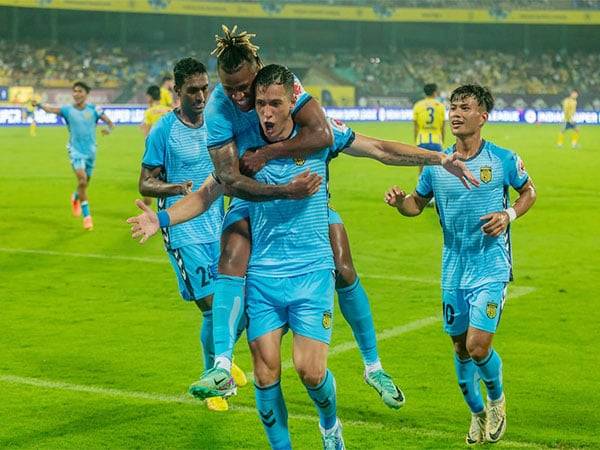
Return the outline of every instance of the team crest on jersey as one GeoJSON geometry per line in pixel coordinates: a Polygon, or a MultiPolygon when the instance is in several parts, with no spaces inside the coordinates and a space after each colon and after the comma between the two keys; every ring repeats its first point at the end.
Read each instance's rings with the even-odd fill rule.
{"type": "Polygon", "coordinates": [[[517,157],[517,171],[519,176],[522,177],[526,174],[526,170],[523,162],[521,158],[519,157],[517,157]]]}
{"type": "Polygon", "coordinates": [[[496,317],[497,313],[497,304],[493,303],[489,303],[487,304],[486,313],[488,317],[488,318],[493,319],[496,317]]]}
{"type": "Polygon", "coordinates": [[[332,315],[330,312],[327,312],[323,313],[322,325],[324,329],[330,329],[332,324],[332,315]]]}
{"type": "Polygon", "coordinates": [[[482,166],[480,169],[480,180],[484,183],[489,183],[492,179],[492,168],[489,166],[482,166]]]}
{"type": "Polygon", "coordinates": [[[294,159],[295,163],[297,166],[301,166],[304,165],[306,160],[302,158],[298,158],[294,159]]]}
{"type": "Polygon", "coordinates": [[[91,117],[91,113],[89,111],[85,111],[83,114],[84,118],[87,120],[89,120],[91,117]]]}

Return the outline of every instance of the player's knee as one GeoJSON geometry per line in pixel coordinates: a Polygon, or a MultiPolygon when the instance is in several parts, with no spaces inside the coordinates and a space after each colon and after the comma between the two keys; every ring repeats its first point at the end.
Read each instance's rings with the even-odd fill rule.
{"type": "Polygon", "coordinates": [[[246,275],[248,260],[249,255],[226,246],[223,250],[220,257],[218,270],[220,274],[242,277],[246,275]]]}
{"type": "Polygon", "coordinates": [[[255,384],[260,387],[264,387],[269,386],[273,384],[279,380],[280,376],[280,372],[279,368],[271,368],[265,365],[264,365],[254,367],[254,374],[255,384]]]}
{"type": "Polygon", "coordinates": [[[302,365],[296,368],[298,374],[303,383],[307,386],[314,387],[318,386],[324,378],[326,372],[326,368],[319,365],[302,365]]]}
{"type": "Polygon", "coordinates": [[[86,189],[88,185],[88,181],[86,177],[78,177],[78,188],[82,189],[86,189]]]}
{"type": "Polygon", "coordinates": [[[468,349],[467,351],[466,343],[462,341],[454,341],[453,344],[455,353],[457,354],[460,359],[465,360],[469,358],[470,356],[468,349]]]}
{"type": "Polygon", "coordinates": [[[489,348],[487,344],[476,340],[470,340],[467,344],[467,348],[468,354],[473,360],[478,361],[483,360],[487,356],[489,352],[489,348]]]}
{"type": "Polygon", "coordinates": [[[349,262],[341,262],[336,265],[336,287],[344,287],[352,285],[356,279],[357,275],[354,266],[349,262]]]}

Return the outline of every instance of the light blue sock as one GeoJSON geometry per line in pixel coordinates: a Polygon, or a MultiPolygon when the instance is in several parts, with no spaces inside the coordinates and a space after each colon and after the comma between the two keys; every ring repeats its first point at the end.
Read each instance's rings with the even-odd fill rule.
{"type": "Polygon", "coordinates": [[[477,368],[472,359],[461,360],[455,352],[454,357],[454,364],[457,376],[459,386],[466,402],[473,413],[481,413],[484,409],[484,405],[479,382],[479,377],[477,368]]]}
{"type": "Polygon", "coordinates": [[[337,417],[335,380],[333,374],[327,369],[325,376],[319,385],[313,388],[313,387],[306,386],[309,395],[313,401],[318,411],[321,425],[325,430],[331,429],[336,423],[337,417]]]}
{"type": "Polygon", "coordinates": [[[244,316],[244,286],[245,280],[243,277],[239,277],[224,275],[218,275],[215,284],[215,289],[212,308],[213,314],[213,334],[215,357],[226,357],[231,361],[233,352],[233,348],[237,339],[240,322],[244,316]]]}
{"type": "Polygon", "coordinates": [[[357,276],[355,282],[348,287],[336,289],[338,296],[340,309],[345,319],[351,327],[365,364],[373,364],[379,361],[379,357],[376,344],[376,336],[369,303],[367,295],[358,277],[357,276]]]}
{"type": "Polygon", "coordinates": [[[90,215],[89,205],[88,201],[82,201],[81,204],[81,206],[83,217],[86,217],[90,215]]]}
{"type": "Polygon", "coordinates": [[[502,368],[502,361],[497,352],[492,349],[488,355],[484,359],[479,362],[475,361],[479,373],[486,386],[489,399],[493,400],[497,400],[501,398],[503,393],[502,368]]]}
{"type": "Polygon", "coordinates": [[[288,414],[281,388],[280,381],[278,381],[270,386],[260,387],[255,384],[255,392],[256,404],[258,412],[272,449],[277,450],[292,450],[288,426],[288,414]]]}
{"type": "Polygon", "coordinates": [[[204,360],[204,366],[205,370],[209,370],[213,366],[214,362],[214,356],[213,329],[213,315],[211,310],[202,312],[203,318],[201,330],[200,337],[204,360]]]}

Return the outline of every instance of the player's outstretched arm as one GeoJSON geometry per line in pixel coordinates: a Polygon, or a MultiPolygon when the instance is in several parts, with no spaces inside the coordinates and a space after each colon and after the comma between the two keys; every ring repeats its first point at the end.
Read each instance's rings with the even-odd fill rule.
{"type": "Polygon", "coordinates": [[[223,186],[217,183],[213,175],[206,179],[201,187],[195,192],[190,193],[166,210],[161,211],[157,214],[140,200],[136,200],[136,206],[142,210],[141,214],[137,216],[128,218],[127,223],[131,224],[131,231],[133,239],[139,239],[142,244],[159,230],[160,226],[170,226],[185,222],[194,218],[200,215],[206,211],[216,199],[223,195],[224,191],[223,186]]]}
{"type": "Polygon", "coordinates": [[[31,103],[33,107],[36,107],[48,113],[56,114],[60,114],[60,107],[55,107],[43,104],[38,102],[32,99],[31,103]]]}
{"type": "Polygon", "coordinates": [[[101,134],[106,135],[110,134],[115,127],[114,123],[111,120],[104,112],[100,117],[101,120],[106,124],[107,124],[107,128],[103,129],[102,128],[101,134]]]}
{"type": "Polygon", "coordinates": [[[396,186],[393,186],[385,193],[384,200],[388,205],[397,209],[403,216],[411,217],[419,215],[423,210],[429,201],[430,199],[422,197],[415,192],[409,195],[406,194],[405,191],[396,186]]]}
{"type": "Polygon", "coordinates": [[[279,185],[272,185],[259,182],[240,173],[239,166],[238,151],[233,141],[221,147],[215,148],[209,150],[214,166],[217,181],[223,184],[228,194],[251,201],[266,201],[276,199],[301,199],[312,195],[317,192],[320,186],[322,179],[318,174],[307,171],[295,177],[290,183],[279,185]]]}
{"type": "Polygon", "coordinates": [[[242,158],[240,163],[243,173],[251,175],[257,172],[269,161],[274,159],[289,158],[303,158],[314,152],[331,146],[333,142],[333,135],[327,119],[322,108],[315,99],[310,99],[299,111],[294,117],[294,122],[301,127],[298,133],[290,139],[270,144],[255,152],[247,152],[242,158]]]}
{"type": "Polygon", "coordinates": [[[475,186],[479,186],[479,181],[476,179],[463,162],[458,159],[457,155],[448,156],[444,153],[426,150],[420,148],[415,146],[394,141],[380,140],[356,133],[355,138],[350,147],[344,149],[344,153],[358,157],[369,157],[387,165],[408,166],[437,165],[441,165],[448,171],[459,178],[465,187],[469,188],[469,183],[475,186]]]}
{"type": "Polygon", "coordinates": [[[160,198],[178,195],[186,195],[192,192],[193,182],[191,181],[187,181],[183,183],[168,183],[159,179],[162,169],[161,165],[152,169],[142,166],[139,181],[139,191],[141,195],[148,197],[153,197],[160,198]]]}
{"type": "Polygon", "coordinates": [[[482,227],[482,231],[489,236],[496,237],[505,232],[510,223],[523,215],[532,207],[536,200],[537,196],[535,186],[530,178],[522,188],[516,191],[520,193],[513,206],[502,211],[494,212],[483,216],[479,219],[486,222],[482,227]]]}

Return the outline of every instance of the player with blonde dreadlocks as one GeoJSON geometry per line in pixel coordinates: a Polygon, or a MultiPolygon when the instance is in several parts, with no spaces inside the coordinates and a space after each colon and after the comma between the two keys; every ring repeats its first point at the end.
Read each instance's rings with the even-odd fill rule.
{"type": "MultiPolygon", "coordinates": [[[[270,144],[253,152],[238,153],[238,148],[249,148],[245,141],[248,129],[257,129],[260,125],[254,107],[253,82],[262,65],[257,46],[252,43],[253,34],[223,27],[223,35],[216,36],[217,46],[213,53],[217,55],[218,71],[221,83],[216,86],[206,107],[206,119],[208,130],[208,145],[215,167],[215,177],[236,198],[232,203],[224,221],[221,242],[221,256],[213,306],[214,322],[215,366],[190,387],[190,393],[201,398],[217,395],[227,396],[237,392],[230,374],[231,357],[237,329],[235,325],[242,320],[245,278],[250,252],[249,226],[246,200],[261,201],[271,198],[289,198],[283,186],[262,184],[240,173],[240,157],[244,173],[255,173],[271,159],[294,158],[301,164],[306,155],[331,145],[332,133],[330,125],[317,101],[308,94],[296,78],[294,85],[295,103],[292,114],[299,131],[290,139],[270,144]]],[[[343,315],[352,327],[365,363],[365,379],[382,397],[388,406],[398,409],[404,402],[404,396],[382,368],[377,351],[374,327],[367,296],[354,269],[345,228],[338,215],[331,210],[330,236],[336,264],[336,287],[343,315]]],[[[311,175],[306,174],[306,179],[295,180],[291,184],[308,183],[311,175]]]]}

